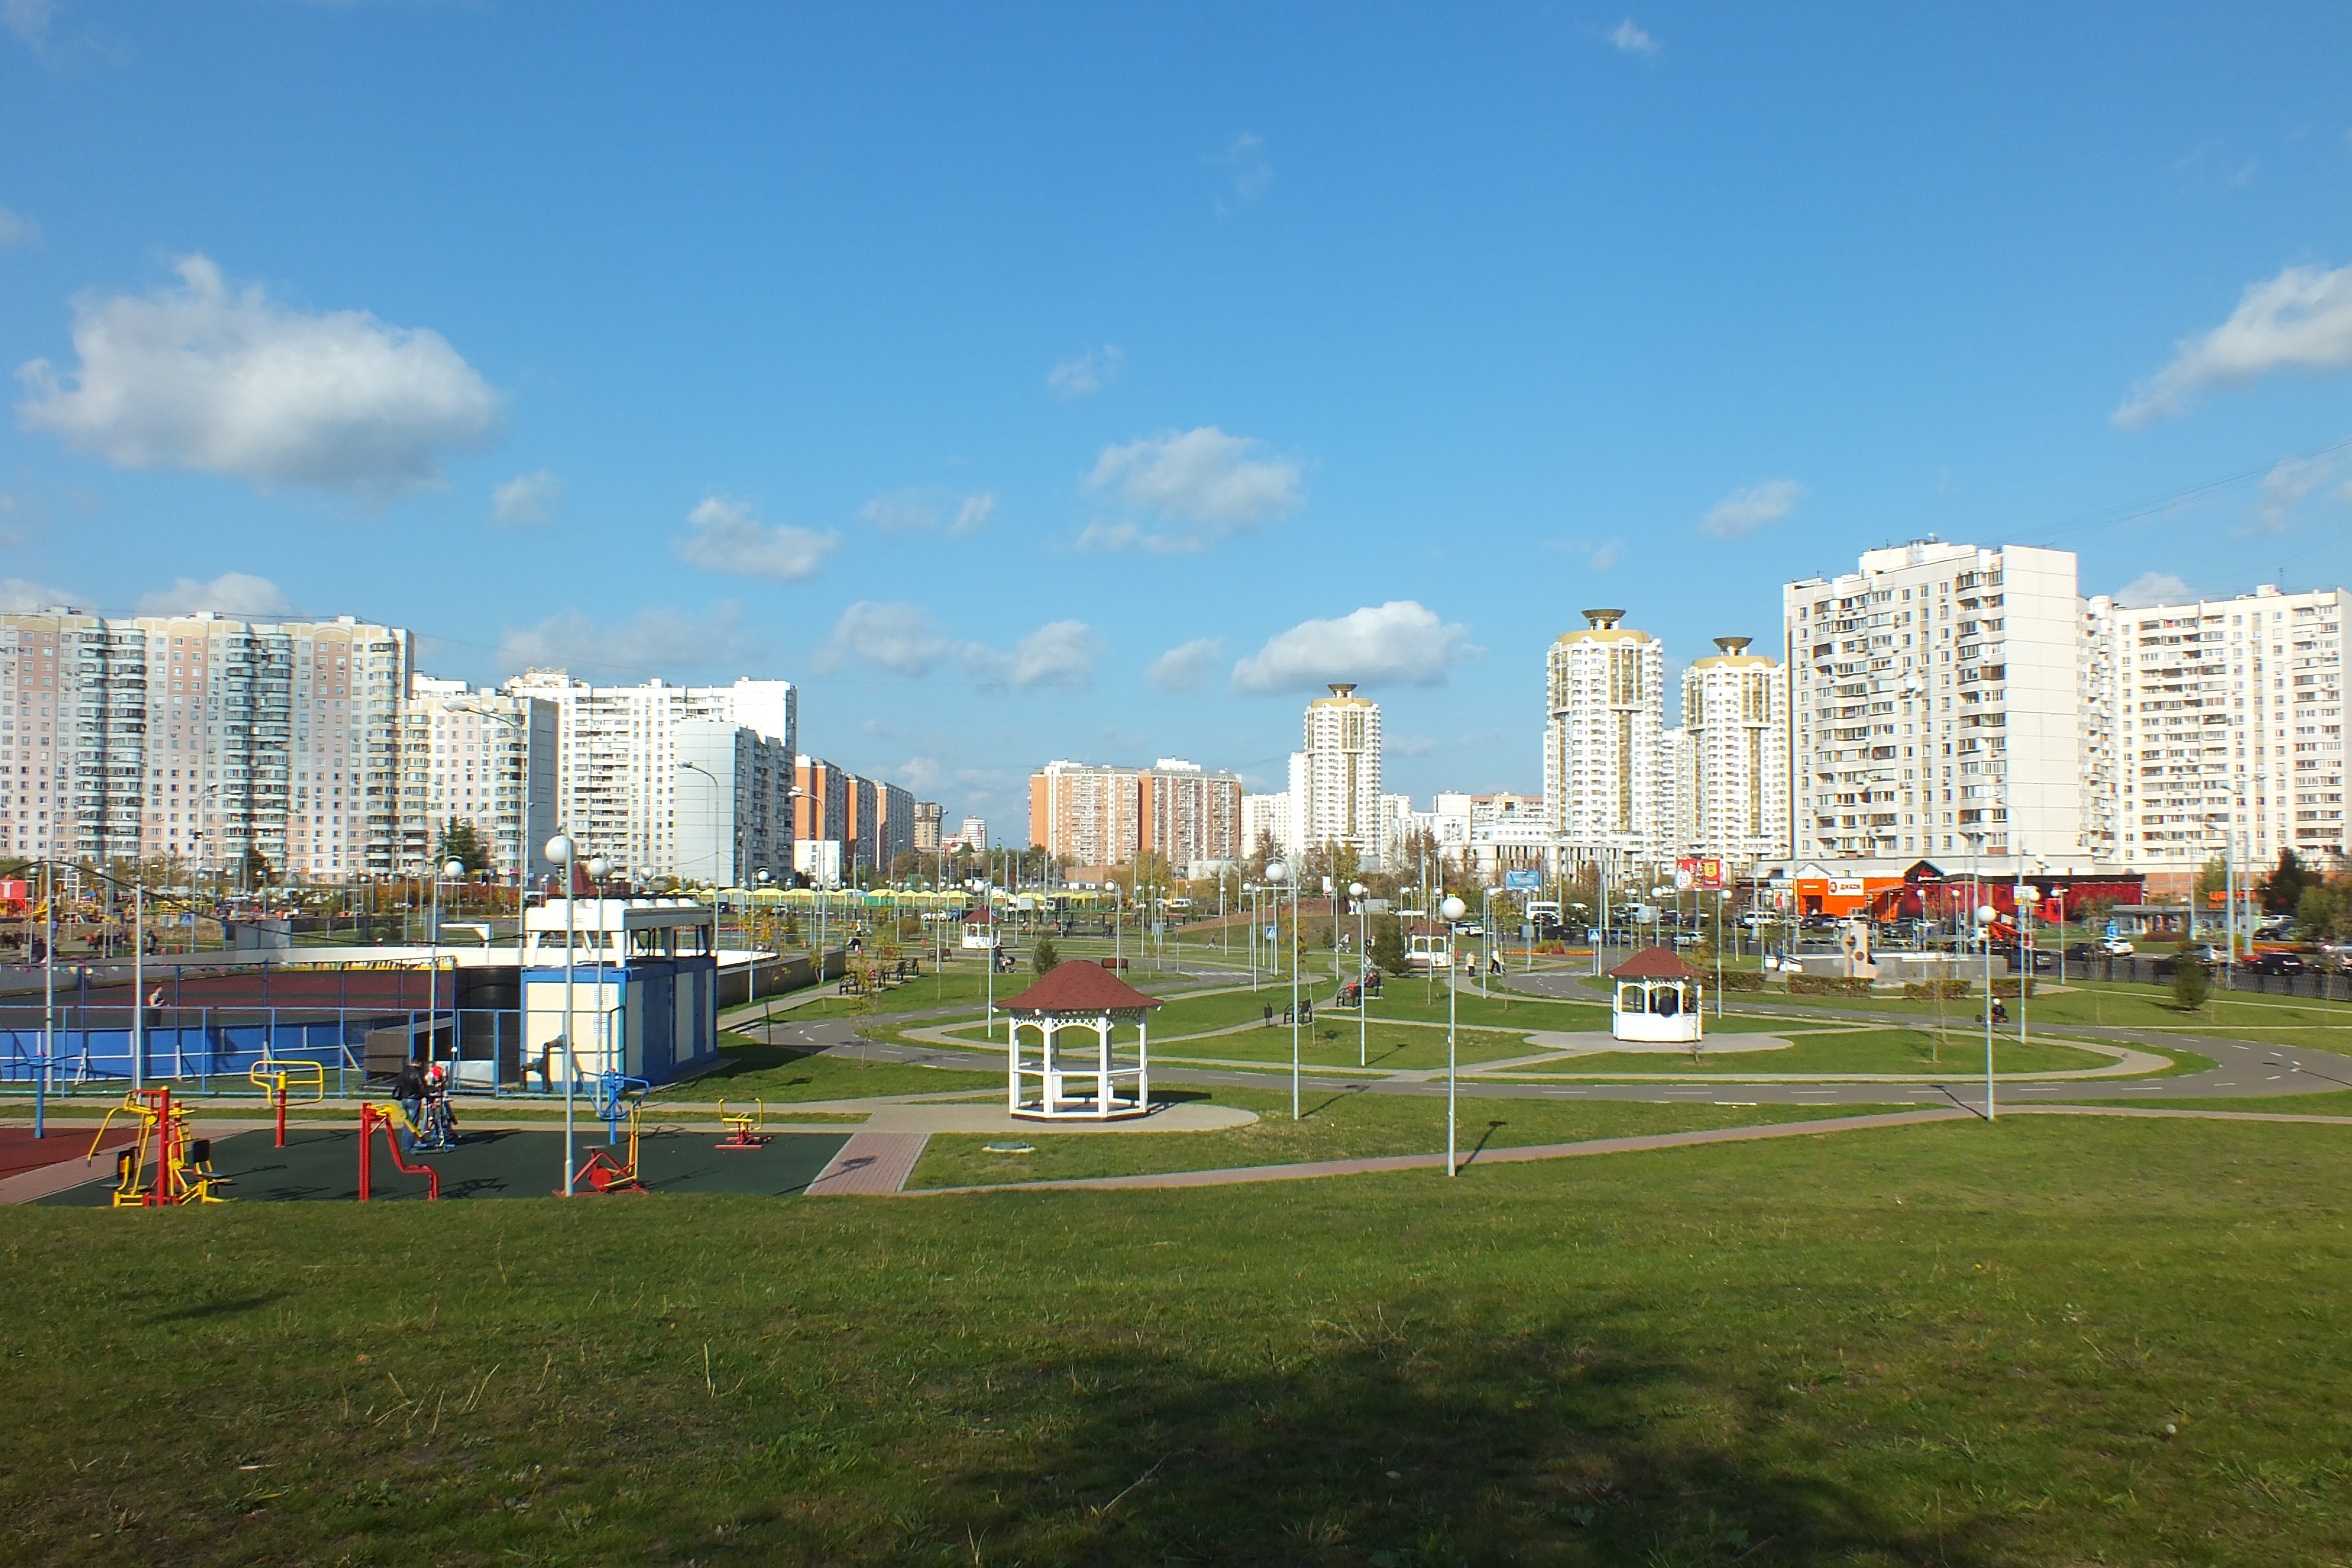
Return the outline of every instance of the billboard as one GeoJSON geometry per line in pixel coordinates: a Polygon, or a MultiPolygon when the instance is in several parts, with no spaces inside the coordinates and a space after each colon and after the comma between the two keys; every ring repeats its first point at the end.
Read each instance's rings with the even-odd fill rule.
{"type": "Polygon", "coordinates": [[[1505,890],[1518,891],[1540,891],[1542,883],[1541,873],[1528,868],[1505,871],[1504,883],[1505,890]]]}
{"type": "Polygon", "coordinates": [[[1718,858],[1684,858],[1675,862],[1675,885],[1678,891],[1703,890],[1721,890],[1724,886],[1724,861],[1718,858]]]}

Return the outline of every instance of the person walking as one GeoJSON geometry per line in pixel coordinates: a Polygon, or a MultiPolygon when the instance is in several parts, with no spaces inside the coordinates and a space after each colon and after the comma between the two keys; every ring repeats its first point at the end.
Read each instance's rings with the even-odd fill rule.
{"type": "Polygon", "coordinates": [[[400,1134],[403,1153],[415,1153],[417,1146],[417,1131],[421,1125],[425,1086],[423,1075],[415,1060],[410,1059],[395,1078],[392,1089],[392,1097],[404,1111],[404,1122],[400,1134]]]}

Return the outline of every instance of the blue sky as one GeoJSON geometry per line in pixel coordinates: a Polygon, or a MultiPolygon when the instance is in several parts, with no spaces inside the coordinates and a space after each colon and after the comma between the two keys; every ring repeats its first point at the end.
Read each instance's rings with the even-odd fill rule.
{"type": "Polygon", "coordinates": [[[2075,548],[2090,593],[2166,578],[2207,594],[2352,577],[2352,12],[2326,6],[856,6],[0,2],[0,359],[17,374],[0,441],[0,590],[10,601],[359,614],[415,628],[431,671],[488,679],[538,661],[601,679],[802,679],[803,746],[1019,832],[1025,773],[1046,758],[1188,758],[1276,782],[1307,689],[1353,674],[1385,707],[1392,790],[1538,786],[1542,648],[1588,605],[1622,605],[1684,661],[1721,633],[1774,636],[1780,584],[1916,534],[2075,548]]]}

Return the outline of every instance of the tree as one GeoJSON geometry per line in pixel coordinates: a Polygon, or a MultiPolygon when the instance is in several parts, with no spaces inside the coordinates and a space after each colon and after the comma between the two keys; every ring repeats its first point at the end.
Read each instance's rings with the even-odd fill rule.
{"type": "Polygon", "coordinates": [[[2295,916],[2309,938],[2325,943],[2337,941],[2352,929],[2352,881],[2341,881],[2332,884],[2313,883],[2305,887],[2295,906],[2295,916]]]}
{"type": "Polygon", "coordinates": [[[2173,959],[2172,991],[2174,1005],[2182,1011],[2194,1011],[2205,1004],[2210,989],[2204,966],[2184,947],[2173,959]]]}
{"type": "Polygon", "coordinates": [[[273,867],[266,856],[257,847],[248,847],[244,859],[246,878],[248,886],[257,889],[268,886],[272,879],[273,867]]]}
{"type": "Polygon", "coordinates": [[[490,852],[472,823],[452,816],[446,824],[439,837],[436,856],[437,863],[444,864],[454,859],[462,864],[468,874],[488,868],[491,861],[490,852]]]}
{"type": "Polygon", "coordinates": [[[2263,886],[2263,906],[2270,913],[2285,915],[2296,912],[2305,889],[2317,884],[2319,879],[2303,864],[2293,847],[2282,847],[2276,866],[2263,886]]]}
{"type": "Polygon", "coordinates": [[[1370,957],[1381,969],[1393,975],[1403,976],[1410,968],[1401,921],[1393,914],[1381,916],[1377,922],[1371,941],[1370,957]]]}
{"type": "Polygon", "coordinates": [[[1043,975],[1052,971],[1060,962],[1056,949],[1049,937],[1041,936],[1036,939],[1032,950],[1032,966],[1034,973],[1043,975]]]}

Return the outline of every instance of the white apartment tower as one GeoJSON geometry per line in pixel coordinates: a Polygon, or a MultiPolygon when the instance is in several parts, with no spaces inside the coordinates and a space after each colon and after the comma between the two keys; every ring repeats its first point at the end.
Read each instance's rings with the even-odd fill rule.
{"type": "Polygon", "coordinates": [[[1996,550],[1929,539],[1864,552],[1853,574],[1786,584],[1782,599],[1790,675],[1790,761],[1795,858],[1822,860],[1882,862],[1888,870],[1925,855],[2070,858],[2096,851],[2085,839],[2081,611],[2073,552],[2014,546],[1996,550]]]}
{"type": "Polygon", "coordinates": [[[1586,609],[1587,627],[1560,636],[1547,655],[1548,718],[1544,748],[1546,821],[1570,859],[1658,859],[1670,846],[1664,736],[1664,652],[1658,638],[1622,626],[1622,609],[1586,609]]]}
{"type": "Polygon", "coordinates": [[[2130,609],[2095,597],[2084,610],[2086,666],[2112,672],[2107,701],[2110,742],[2099,777],[2115,803],[2112,817],[2125,867],[2150,873],[2151,886],[2183,891],[2201,866],[2231,850],[2258,871],[2290,847],[2308,863],[2344,854],[2343,626],[2351,594],[2340,589],[2293,594],[2267,585],[2244,597],[2130,609]]]}
{"type": "Polygon", "coordinates": [[[105,618],[63,607],[0,616],[0,758],[8,788],[0,796],[0,851],[32,857],[169,859],[193,873],[295,875],[329,876],[395,868],[398,845],[398,710],[409,682],[412,643],[407,632],[348,617],[319,622],[260,622],[210,614],[105,618]]]}
{"type": "Polygon", "coordinates": [[[1749,637],[1715,638],[1717,654],[1695,660],[1683,676],[1684,746],[1675,790],[1682,826],[1677,849],[1744,863],[1788,854],[1787,671],[1780,662],[1748,652],[1749,637]]]}
{"type": "Polygon", "coordinates": [[[1352,684],[1332,683],[1328,696],[1311,700],[1304,716],[1304,750],[1291,757],[1291,847],[1301,852],[1329,844],[1354,847],[1360,866],[1377,867],[1381,851],[1380,806],[1382,752],[1380,707],[1371,700],[1356,696],[1352,684]]]}
{"type": "Polygon", "coordinates": [[[417,675],[403,713],[400,866],[404,871],[423,872],[441,858],[441,841],[453,823],[467,824],[490,853],[490,865],[501,878],[533,881],[551,868],[544,859],[543,844],[556,831],[558,710],[547,700],[469,688],[465,682],[417,675]]]}
{"type": "MultiPolygon", "coordinates": [[[[509,695],[550,700],[559,710],[558,807],[562,828],[577,841],[582,857],[605,857],[624,878],[674,876],[708,879],[712,854],[701,837],[714,820],[752,822],[768,808],[748,796],[713,816],[703,802],[688,804],[688,794],[710,789],[704,776],[680,764],[698,758],[681,754],[675,731],[682,721],[707,720],[743,728],[780,745],[789,773],[796,744],[797,690],[790,681],[742,679],[726,687],[680,687],[656,679],[634,687],[599,687],[572,679],[564,670],[531,670],[506,684],[509,695]],[[681,838],[681,809],[693,811],[698,841],[689,847],[681,838]]],[[[731,845],[718,858],[722,864],[733,860],[731,845]]],[[[771,758],[754,771],[772,772],[771,758]]],[[[725,774],[734,768],[709,767],[709,772],[725,774]]]]}

